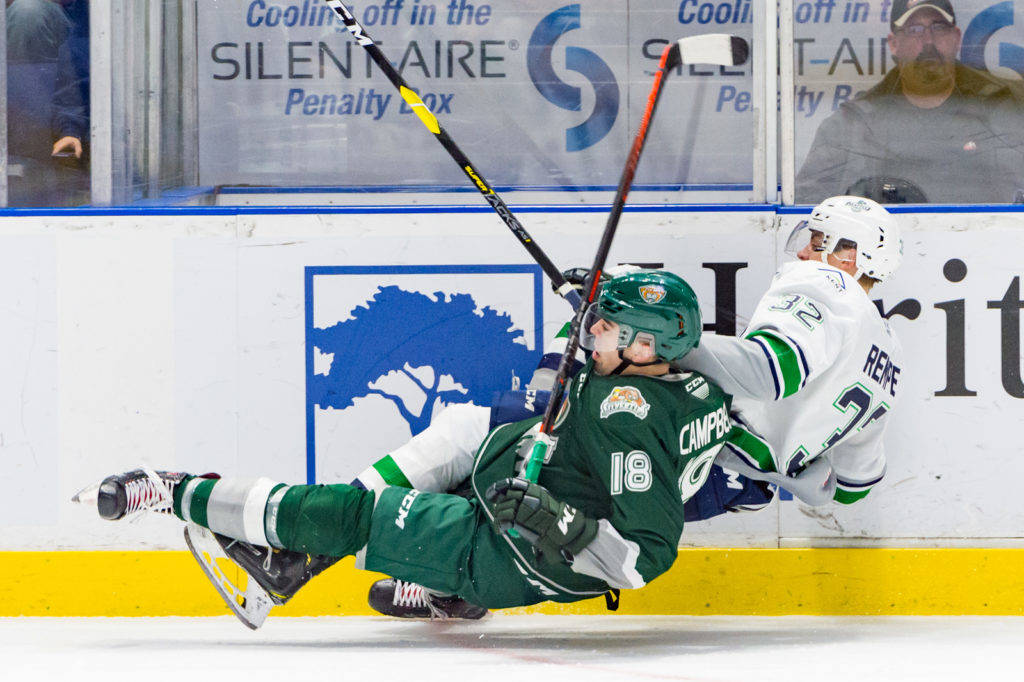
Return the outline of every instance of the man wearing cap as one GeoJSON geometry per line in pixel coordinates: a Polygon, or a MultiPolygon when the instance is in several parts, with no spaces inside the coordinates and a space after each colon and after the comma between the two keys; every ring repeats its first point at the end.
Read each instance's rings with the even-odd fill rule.
{"type": "Polygon", "coordinates": [[[894,0],[887,44],[897,65],[876,86],[843,105],[819,126],[806,160],[797,175],[796,186],[797,201],[811,203],[840,192],[856,194],[884,202],[1005,203],[1024,201],[1024,83],[1001,80],[985,71],[975,70],[956,61],[962,38],[950,0],[894,0]]]}

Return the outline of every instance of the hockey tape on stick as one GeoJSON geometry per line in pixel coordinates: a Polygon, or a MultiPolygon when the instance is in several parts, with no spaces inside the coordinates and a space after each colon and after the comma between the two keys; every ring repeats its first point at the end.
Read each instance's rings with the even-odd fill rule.
{"type": "Polygon", "coordinates": [[[337,14],[357,43],[364,48],[425,126],[441,144],[510,230],[551,280],[555,289],[575,309],[580,308],[580,296],[574,288],[566,286],[566,281],[561,272],[536,243],[500,197],[446,132],[434,115],[399,73],[356,19],[345,3],[340,0],[325,0],[326,4],[337,14]]]}
{"type": "Polygon", "coordinates": [[[679,60],[685,64],[712,64],[730,66],[740,65],[746,62],[749,55],[749,46],[743,38],[727,34],[704,34],[683,38],[677,41],[679,48],[679,60]]]}
{"type": "Polygon", "coordinates": [[[582,321],[587,308],[595,300],[600,279],[625,203],[627,199],[668,72],[682,63],[704,63],[724,65],[739,65],[746,61],[750,51],[746,41],[739,37],[726,34],[707,34],[684,38],[668,45],[663,51],[640,125],[627,159],[617,192],[592,266],[589,271],[583,290],[587,296],[583,305],[578,308],[573,318],[565,351],[560,362],[551,395],[540,429],[540,436],[535,441],[525,471],[527,481],[536,482],[549,447],[547,441],[550,436],[566,387],[567,377],[578,349],[582,321]]]}

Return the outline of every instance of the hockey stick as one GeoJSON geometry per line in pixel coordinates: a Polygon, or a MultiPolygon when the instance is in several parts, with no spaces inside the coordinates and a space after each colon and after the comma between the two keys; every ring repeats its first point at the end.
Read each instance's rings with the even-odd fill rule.
{"type": "Polygon", "coordinates": [[[426,127],[441,144],[506,225],[539,265],[553,283],[555,291],[576,309],[580,308],[581,298],[575,288],[567,282],[561,272],[537,245],[521,223],[443,128],[434,115],[407,83],[356,19],[342,0],[324,0],[340,18],[357,43],[365,49],[426,127]]]}
{"type": "Polygon", "coordinates": [[[602,271],[636,172],[638,164],[668,71],[682,64],[702,63],[724,65],[738,65],[745,62],[749,53],[749,47],[744,39],[726,34],[707,34],[684,38],[667,46],[663,52],[640,126],[627,159],[614,202],[592,266],[584,284],[585,300],[576,311],[572,321],[566,348],[561,360],[549,401],[525,471],[526,480],[536,482],[545,459],[555,440],[550,434],[565,391],[567,377],[578,349],[582,322],[587,309],[595,300],[602,271]]]}

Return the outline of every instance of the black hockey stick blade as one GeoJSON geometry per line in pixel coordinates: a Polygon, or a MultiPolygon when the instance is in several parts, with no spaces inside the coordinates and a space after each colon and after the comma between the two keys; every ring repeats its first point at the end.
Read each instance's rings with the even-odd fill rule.
{"type": "Polygon", "coordinates": [[[737,66],[745,63],[749,56],[749,46],[746,40],[738,36],[727,34],[718,33],[696,35],[683,38],[677,41],[678,53],[675,49],[669,58],[668,68],[674,67],[680,64],[712,64],[728,66],[737,66]]]}

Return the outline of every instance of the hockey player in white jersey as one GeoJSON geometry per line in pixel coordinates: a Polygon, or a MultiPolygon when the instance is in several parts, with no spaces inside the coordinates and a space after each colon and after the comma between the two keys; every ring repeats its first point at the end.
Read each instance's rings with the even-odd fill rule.
{"type": "Polygon", "coordinates": [[[698,347],[677,365],[681,368],[702,372],[734,397],[733,409],[739,428],[715,463],[747,476],[781,485],[807,504],[852,503],[864,497],[886,472],[882,435],[902,384],[902,350],[894,332],[868,296],[874,285],[889,278],[901,263],[902,239],[896,219],[875,201],[851,196],[836,196],[823,201],[792,232],[785,249],[799,260],[783,264],[740,338],[704,334],[698,347]]]}

